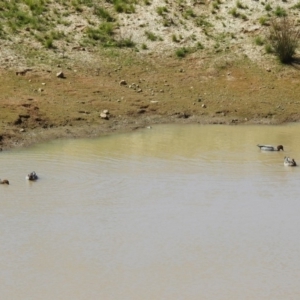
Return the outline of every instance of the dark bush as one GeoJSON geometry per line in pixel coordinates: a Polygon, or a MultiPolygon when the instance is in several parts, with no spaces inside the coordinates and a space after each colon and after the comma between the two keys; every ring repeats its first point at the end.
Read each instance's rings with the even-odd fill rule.
{"type": "Polygon", "coordinates": [[[286,17],[276,18],[271,20],[271,23],[269,35],[269,40],[274,52],[279,58],[282,63],[288,63],[292,61],[296,50],[298,45],[300,35],[300,31],[295,25],[295,23],[286,17]]]}

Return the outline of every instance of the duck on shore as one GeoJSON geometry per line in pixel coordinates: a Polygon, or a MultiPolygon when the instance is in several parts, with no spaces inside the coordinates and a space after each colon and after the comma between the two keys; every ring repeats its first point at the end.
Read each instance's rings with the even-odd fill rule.
{"type": "Polygon", "coordinates": [[[0,184],[5,184],[9,185],[9,181],[6,179],[1,180],[0,178],[0,184]]]}
{"type": "Polygon", "coordinates": [[[285,157],[284,158],[284,164],[285,166],[289,166],[294,167],[292,166],[297,166],[297,165],[294,159],[293,158],[285,157]]]}
{"type": "Polygon", "coordinates": [[[27,180],[34,181],[38,179],[38,177],[35,171],[34,171],[30,173],[26,176],[26,178],[27,180]]]}
{"type": "Polygon", "coordinates": [[[284,151],[284,149],[282,145],[275,146],[269,145],[264,145],[258,144],[257,146],[261,149],[259,150],[268,151],[280,151],[280,150],[284,151]]]}

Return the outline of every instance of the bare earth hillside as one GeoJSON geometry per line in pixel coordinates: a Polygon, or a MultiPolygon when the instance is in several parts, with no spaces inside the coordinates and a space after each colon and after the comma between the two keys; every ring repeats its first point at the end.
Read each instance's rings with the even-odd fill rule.
{"type": "Polygon", "coordinates": [[[56,137],[96,136],[117,131],[129,130],[164,122],[188,122],[233,124],[252,123],[276,124],[284,122],[299,121],[299,73],[297,61],[290,65],[282,65],[268,49],[268,38],[271,19],[288,16],[297,30],[300,23],[300,1],[256,1],[252,0],[236,1],[217,0],[211,1],[128,1],[118,0],[112,1],[80,0],[68,1],[36,0],[0,1],[0,56],[2,80],[0,102],[0,146],[4,148],[17,147],[56,137]],[[58,72],[63,72],[64,78],[57,77],[58,72]],[[109,114],[103,116],[105,109],[109,114]]]}

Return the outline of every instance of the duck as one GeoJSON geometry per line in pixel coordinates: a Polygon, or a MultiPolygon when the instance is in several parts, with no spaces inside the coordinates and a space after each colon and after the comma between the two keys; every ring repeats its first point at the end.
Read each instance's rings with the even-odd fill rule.
{"type": "Polygon", "coordinates": [[[5,184],[9,185],[9,181],[6,179],[1,180],[0,178],[0,184],[5,184]]]}
{"type": "Polygon", "coordinates": [[[268,151],[280,151],[280,150],[284,151],[284,149],[282,145],[275,146],[269,145],[262,145],[258,144],[257,146],[261,149],[259,150],[268,151]]]}
{"type": "Polygon", "coordinates": [[[284,164],[285,166],[289,166],[294,167],[292,166],[297,166],[297,165],[294,159],[293,158],[285,157],[284,158],[284,164]]]}
{"type": "Polygon", "coordinates": [[[34,171],[30,173],[26,176],[26,178],[27,180],[34,181],[38,179],[38,177],[35,171],[34,171]]]}

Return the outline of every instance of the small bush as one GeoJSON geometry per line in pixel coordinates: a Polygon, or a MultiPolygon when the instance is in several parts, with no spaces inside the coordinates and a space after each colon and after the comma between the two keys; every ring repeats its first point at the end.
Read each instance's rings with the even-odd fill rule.
{"type": "Polygon", "coordinates": [[[268,3],[268,5],[267,3],[265,7],[266,11],[271,11],[272,9],[271,5],[268,3]]]}
{"type": "Polygon", "coordinates": [[[162,16],[163,15],[167,12],[168,12],[168,11],[167,7],[163,6],[165,7],[157,7],[156,9],[156,13],[157,11],[158,15],[162,16]]]}
{"type": "Polygon", "coordinates": [[[248,7],[247,6],[243,4],[238,0],[236,3],[236,7],[240,9],[247,9],[248,7]]]}
{"type": "Polygon", "coordinates": [[[281,7],[279,6],[277,6],[274,12],[275,16],[280,17],[286,17],[287,15],[286,11],[281,7]]]}
{"type": "Polygon", "coordinates": [[[47,38],[44,42],[44,45],[47,49],[54,48],[53,42],[53,38],[51,37],[47,38]]]}
{"type": "Polygon", "coordinates": [[[176,56],[180,58],[181,58],[185,57],[188,53],[189,52],[187,48],[183,47],[184,48],[180,48],[175,51],[176,56]]]}
{"type": "Polygon", "coordinates": [[[236,8],[232,8],[229,12],[233,17],[238,18],[240,15],[236,8]]]}
{"type": "Polygon", "coordinates": [[[142,50],[147,50],[148,48],[146,44],[144,42],[141,46],[142,50]]]}
{"type": "Polygon", "coordinates": [[[259,18],[259,23],[263,26],[268,25],[269,19],[268,17],[263,16],[259,18]]]}
{"type": "Polygon", "coordinates": [[[264,45],[264,41],[262,37],[258,36],[255,38],[255,44],[259,46],[260,46],[264,45]]]}
{"type": "Polygon", "coordinates": [[[300,9],[300,1],[297,2],[299,3],[297,3],[293,6],[291,7],[294,9],[300,9]]]}
{"type": "Polygon", "coordinates": [[[273,50],[271,45],[270,44],[266,44],[265,47],[265,49],[266,53],[271,54],[269,53],[273,53],[273,50]]]}
{"type": "Polygon", "coordinates": [[[173,34],[172,37],[172,41],[178,43],[179,41],[179,40],[176,35],[177,34],[173,34]]]}
{"type": "Polygon", "coordinates": [[[116,47],[123,48],[131,48],[135,47],[135,43],[130,39],[132,38],[125,38],[127,39],[122,39],[117,41],[115,45],[116,47]]]}
{"type": "Polygon", "coordinates": [[[148,39],[152,41],[156,41],[158,38],[154,33],[147,31],[146,30],[145,34],[148,39]]]}
{"type": "Polygon", "coordinates": [[[94,9],[94,14],[108,22],[113,22],[115,21],[113,17],[109,14],[110,13],[101,7],[97,6],[95,6],[94,9]]]}
{"type": "Polygon", "coordinates": [[[188,9],[183,13],[183,17],[186,19],[188,19],[190,17],[195,18],[196,16],[196,15],[192,9],[188,9]]]}
{"type": "Polygon", "coordinates": [[[279,58],[282,63],[288,63],[292,61],[294,55],[297,48],[300,36],[300,29],[297,29],[294,22],[285,17],[282,18],[272,19],[270,29],[269,36],[268,38],[274,52],[279,58]]]}

